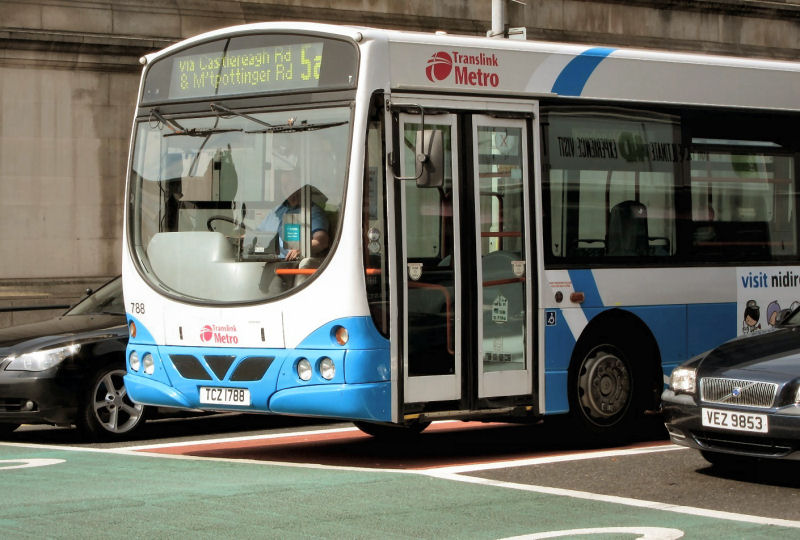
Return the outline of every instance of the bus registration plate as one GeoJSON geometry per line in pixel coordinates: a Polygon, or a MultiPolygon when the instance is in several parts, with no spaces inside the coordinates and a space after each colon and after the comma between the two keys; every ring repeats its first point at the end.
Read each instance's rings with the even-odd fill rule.
{"type": "Polygon", "coordinates": [[[768,433],[768,419],[767,415],[761,414],[743,413],[714,409],[702,408],[702,426],[738,431],[764,433],[768,433]]]}
{"type": "Polygon", "coordinates": [[[250,392],[249,389],[243,388],[207,387],[199,387],[199,401],[203,404],[225,405],[248,406],[251,404],[250,392]]]}

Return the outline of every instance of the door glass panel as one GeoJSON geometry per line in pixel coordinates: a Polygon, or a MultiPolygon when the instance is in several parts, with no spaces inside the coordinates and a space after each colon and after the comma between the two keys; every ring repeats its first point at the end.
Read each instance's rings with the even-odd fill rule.
{"type": "MultiPolygon", "coordinates": [[[[458,300],[455,269],[457,264],[454,248],[453,181],[451,143],[451,126],[431,124],[426,119],[425,130],[442,130],[445,153],[445,179],[442,188],[419,188],[414,181],[404,181],[401,186],[404,201],[402,218],[405,231],[405,270],[407,323],[406,340],[407,376],[412,377],[456,374],[458,349],[456,319],[458,300]]],[[[406,123],[403,127],[402,151],[404,176],[413,176],[416,166],[415,138],[422,125],[418,123],[406,123]]]]}
{"type": "Polygon", "coordinates": [[[479,126],[476,130],[478,178],[477,183],[480,271],[478,288],[481,301],[480,338],[481,359],[484,373],[527,369],[526,348],[526,255],[525,220],[523,127],[493,126],[479,126]]]}

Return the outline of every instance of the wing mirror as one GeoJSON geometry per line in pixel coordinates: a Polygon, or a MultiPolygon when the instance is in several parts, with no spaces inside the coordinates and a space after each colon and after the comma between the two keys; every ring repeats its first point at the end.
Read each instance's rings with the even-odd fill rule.
{"type": "Polygon", "coordinates": [[[424,130],[416,132],[416,185],[421,188],[437,188],[442,186],[444,181],[444,165],[443,134],[441,130],[424,130]]]}
{"type": "Polygon", "coordinates": [[[414,180],[418,188],[441,188],[444,183],[444,146],[442,130],[432,129],[425,129],[425,112],[423,107],[417,105],[413,107],[418,109],[421,117],[421,129],[415,132],[415,167],[414,176],[401,177],[395,175],[395,180],[407,181],[414,180]]]}

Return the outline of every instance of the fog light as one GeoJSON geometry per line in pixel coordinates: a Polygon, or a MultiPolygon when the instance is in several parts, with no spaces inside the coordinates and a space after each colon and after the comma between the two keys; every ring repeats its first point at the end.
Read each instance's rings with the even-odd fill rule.
{"type": "Polygon", "coordinates": [[[312,367],[310,362],[307,359],[303,358],[297,362],[297,368],[296,366],[298,377],[303,381],[309,381],[312,376],[312,367]]]}
{"type": "Polygon", "coordinates": [[[23,404],[21,408],[23,411],[31,411],[35,410],[36,405],[33,401],[29,400],[28,400],[23,403],[23,404]]]}
{"type": "Polygon", "coordinates": [[[325,357],[320,360],[319,365],[319,370],[321,375],[324,379],[329,380],[333,379],[335,375],[335,366],[332,358],[325,357]]]}
{"type": "Polygon", "coordinates": [[[152,375],[155,370],[154,359],[150,353],[145,353],[143,357],[142,362],[145,374],[152,375]]]}
{"type": "Polygon", "coordinates": [[[139,357],[136,351],[132,351],[129,357],[129,364],[132,371],[138,372],[141,366],[139,357]]]}

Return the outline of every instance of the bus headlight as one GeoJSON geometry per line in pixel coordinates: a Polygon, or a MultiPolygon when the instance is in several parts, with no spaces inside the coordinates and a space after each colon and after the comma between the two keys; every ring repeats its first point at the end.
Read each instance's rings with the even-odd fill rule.
{"type": "Polygon", "coordinates": [[[673,370],[670,379],[670,386],[675,393],[694,394],[696,389],[696,368],[678,367],[673,370]]]}
{"type": "Polygon", "coordinates": [[[138,372],[141,366],[140,360],[137,351],[132,351],[129,357],[129,364],[132,371],[138,372]]]}
{"type": "Polygon", "coordinates": [[[333,379],[335,375],[335,365],[332,359],[327,357],[325,357],[320,360],[319,365],[319,370],[321,375],[324,379],[329,380],[333,379]]]}
{"type": "Polygon", "coordinates": [[[307,359],[303,358],[298,361],[296,366],[298,377],[303,381],[309,381],[312,376],[312,367],[310,362],[307,359]]]}
{"type": "Polygon", "coordinates": [[[150,353],[145,353],[142,359],[142,363],[145,374],[152,375],[155,370],[154,359],[150,353]]]}

